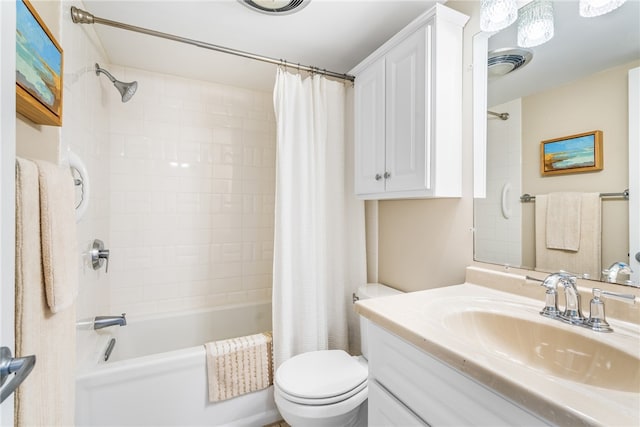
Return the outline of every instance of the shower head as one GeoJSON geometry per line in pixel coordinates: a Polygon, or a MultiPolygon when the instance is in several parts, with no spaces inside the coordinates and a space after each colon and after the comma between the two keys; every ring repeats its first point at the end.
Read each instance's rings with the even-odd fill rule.
{"type": "Polygon", "coordinates": [[[103,69],[96,63],[95,65],[96,75],[103,73],[105,74],[119,91],[122,97],[122,102],[126,102],[130,100],[136,92],[137,88],[137,81],[126,83],[116,80],[108,71],[103,69]]]}

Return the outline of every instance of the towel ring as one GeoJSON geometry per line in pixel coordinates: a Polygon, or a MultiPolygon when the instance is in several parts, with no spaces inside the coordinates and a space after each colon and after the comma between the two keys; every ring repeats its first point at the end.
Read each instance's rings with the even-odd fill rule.
{"type": "Polygon", "coordinates": [[[69,164],[72,176],[73,176],[76,189],[76,204],[75,208],[76,214],[76,222],[79,222],[88,208],[90,195],[90,179],[85,165],[78,155],[73,152],[69,151],[69,164]]]}

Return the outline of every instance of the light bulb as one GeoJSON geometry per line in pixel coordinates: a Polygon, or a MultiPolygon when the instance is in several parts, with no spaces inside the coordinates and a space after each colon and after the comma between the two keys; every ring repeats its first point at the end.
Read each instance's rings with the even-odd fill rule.
{"type": "Polygon", "coordinates": [[[580,0],[579,5],[579,12],[581,16],[586,17],[594,17],[602,15],[610,12],[616,9],[626,2],[626,0],[580,0]]]}
{"type": "Polygon", "coordinates": [[[482,31],[491,32],[498,31],[512,24],[516,20],[518,11],[516,0],[481,0],[481,7],[480,26],[482,31]]]}

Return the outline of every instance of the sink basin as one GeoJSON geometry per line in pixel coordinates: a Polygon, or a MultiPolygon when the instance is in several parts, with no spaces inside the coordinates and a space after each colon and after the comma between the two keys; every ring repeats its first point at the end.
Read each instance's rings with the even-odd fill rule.
{"type": "Polygon", "coordinates": [[[446,314],[443,320],[444,326],[469,344],[481,347],[484,351],[557,377],[588,385],[626,392],[640,392],[640,358],[588,336],[592,331],[558,323],[554,320],[542,318],[537,321],[490,311],[476,310],[468,310],[446,314]]]}

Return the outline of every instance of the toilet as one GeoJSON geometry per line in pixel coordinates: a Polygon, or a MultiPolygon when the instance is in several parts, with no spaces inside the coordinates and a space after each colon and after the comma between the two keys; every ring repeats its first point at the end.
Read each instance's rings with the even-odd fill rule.
{"type": "MultiPolygon", "coordinates": [[[[287,423],[294,427],[338,426],[342,427],[367,426],[367,398],[368,394],[367,379],[368,375],[367,360],[367,336],[368,320],[360,318],[362,356],[354,357],[341,350],[326,350],[309,352],[297,355],[282,363],[276,372],[274,380],[274,394],[276,406],[287,423]]],[[[398,294],[402,292],[380,284],[367,284],[358,288],[357,299],[365,299],[398,294]]]]}

